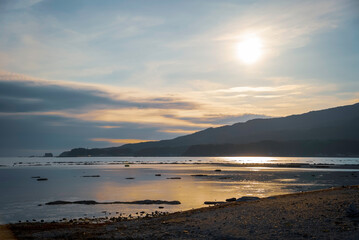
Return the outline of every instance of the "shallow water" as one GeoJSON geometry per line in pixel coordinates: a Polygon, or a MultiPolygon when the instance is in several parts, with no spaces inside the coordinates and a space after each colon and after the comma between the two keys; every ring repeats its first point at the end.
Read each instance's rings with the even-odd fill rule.
{"type": "MultiPolygon", "coordinates": [[[[359,174],[358,169],[316,169],[257,167],[225,166],[217,163],[230,161],[222,158],[64,158],[11,158],[0,162],[6,167],[0,167],[0,223],[16,222],[35,219],[49,221],[67,218],[117,216],[121,213],[132,214],[142,211],[149,213],[158,210],[171,212],[206,206],[203,201],[223,201],[227,198],[234,197],[238,198],[246,195],[263,197],[341,185],[358,184],[359,174]],[[100,202],[117,201],[135,201],[147,199],[154,200],[180,201],[181,205],[55,205],[51,206],[43,204],[50,201],[61,200],[73,201],[80,200],[95,200],[100,202]],[[46,177],[49,181],[37,181],[33,176],[46,177]],[[211,164],[188,164],[194,162],[211,162],[211,164]],[[125,162],[138,162],[125,167],[125,162]],[[86,175],[100,175],[100,177],[82,177],[86,175]],[[182,179],[166,179],[171,177],[179,177],[182,179]],[[158,164],[165,162],[178,164],[158,164]],[[214,170],[221,168],[220,173],[214,170]],[[192,176],[202,174],[208,176],[192,176]],[[144,162],[153,164],[140,164],[144,162]],[[135,179],[125,179],[131,177],[135,179]]],[[[290,163],[301,161],[305,163],[318,160],[302,159],[295,158],[290,163]]],[[[358,159],[341,159],[349,163],[358,163],[358,159]]],[[[338,159],[324,159],[325,163],[339,161],[338,159]]],[[[283,159],[276,159],[277,162],[285,163],[283,159]]]]}
{"type": "Polygon", "coordinates": [[[59,158],[55,157],[51,158],[35,157],[0,157],[0,165],[5,166],[34,165],[70,165],[87,164],[100,165],[109,164],[113,165],[117,164],[130,163],[256,163],[279,164],[297,163],[312,164],[338,164],[342,165],[349,164],[359,164],[359,158],[352,158],[338,157],[334,158],[322,157],[79,157],[59,158]]]}

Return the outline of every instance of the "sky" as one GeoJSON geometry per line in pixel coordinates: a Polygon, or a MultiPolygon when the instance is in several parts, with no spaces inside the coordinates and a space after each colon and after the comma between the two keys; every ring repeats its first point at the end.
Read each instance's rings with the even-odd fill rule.
{"type": "Polygon", "coordinates": [[[270,1],[240,0],[185,0],[181,1],[167,0],[124,0],[120,1],[78,0],[0,0],[0,156],[17,156],[42,155],[46,152],[57,154],[75,147],[106,147],[152,140],[169,139],[211,127],[242,122],[255,118],[279,117],[359,102],[359,2],[354,0],[276,0],[270,1]]]}

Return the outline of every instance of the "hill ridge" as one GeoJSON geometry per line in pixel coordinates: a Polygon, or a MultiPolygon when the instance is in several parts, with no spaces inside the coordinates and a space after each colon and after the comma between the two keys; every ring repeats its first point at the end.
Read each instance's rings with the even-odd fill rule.
{"type": "Polygon", "coordinates": [[[285,146],[285,142],[296,141],[321,141],[321,144],[330,140],[341,141],[339,140],[359,141],[359,103],[336,107],[327,109],[311,111],[306,113],[290,115],[285,117],[270,118],[266,119],[260,118],[214,128],[209,128],[187,135],[181,136],[171,139],[157,141],[132,144],[128,144],[118,147],[96,149],[96,151],[89,149],[73,150],[61,153],[60,157],[79,156],[79,152],[85,156],[89,155],[94,156],[180,156],[186,153],[191,146],[198,145],[218,145],[229,144],[236,145],[243,148],[245,144],[254,143],[258,143],[264,141],[274,141],[280,143],[285,146]]]}

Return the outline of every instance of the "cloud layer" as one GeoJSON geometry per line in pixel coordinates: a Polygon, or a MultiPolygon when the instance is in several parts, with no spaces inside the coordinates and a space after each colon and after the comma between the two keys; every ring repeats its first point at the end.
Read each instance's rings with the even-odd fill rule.
{"type": "Polygon", "coordinates": [[[169,94],[157,95],[129,89],[110,89],[106,86],[42,80],[18,74],[4,72],[0,73],[0,129],[2,133],[0,143],[3,156],[15,152],[20,155],[24,152],[40,152],[48,149],[56,152],[75,147],[101,147],[118,145],[143,141],[164,139],[194,132],[209,127],[213,127],[238,121],[251,119],[255,117],[265,117],[260,115],[237,115],[222,113],[210,116],[208,111],[201,101],[194,99],[190,101],[188,97],[173,96],[169,94]]]}

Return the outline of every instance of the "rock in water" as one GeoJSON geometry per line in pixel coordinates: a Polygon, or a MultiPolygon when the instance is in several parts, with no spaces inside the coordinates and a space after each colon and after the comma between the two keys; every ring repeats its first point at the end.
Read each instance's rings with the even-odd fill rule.
{"type": "Polygon", "coordinates": [[[37,181],[47,181],[49,179],[45,178],[37,178],[37,181]]]}
{"type": "Polygon", "coordinates": [[[236,198],[233,197],[233,198],[226,199],[226,202],[232,202],[236,201],[236,198]]]}
{"type": "Polygon", "coordinates": [[[243,196],[243,197],[237,199],[236,201],[240,202],[245,201],[253,201],[261,199],[258,197],[247,196],[243,196]]]}
{"type": "Polygon", "coordinates": [[[227,202],[219,201],[205,201],[204,204],[209,205],[213,205],[226,203],[227,202]]]}

